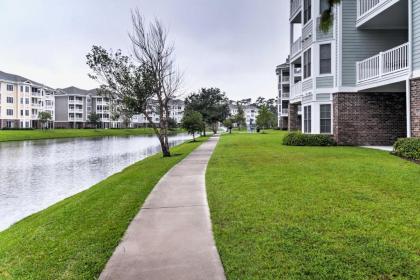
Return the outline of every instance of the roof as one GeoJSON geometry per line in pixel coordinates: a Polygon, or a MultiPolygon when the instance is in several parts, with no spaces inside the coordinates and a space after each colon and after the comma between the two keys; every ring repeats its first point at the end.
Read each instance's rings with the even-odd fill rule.
{"type": "Polygon", "coordinates": [[[38,82],[33,81],[27,78],[17,75],[0,71],[0,80],[3,80],[13,82],[21,83],[28,82],[35,85],[39,86],[43,86],[48,87],[38,82]]]}
{"type": "Polygon", "coordinates": [[[71,86],[66,88],[60,89],[58,89],[59,93],[59,94],[68,95],[83,95],[87,96],[88,95],[93,96],[97,96],[99,95],[96,89],[87,90],[78,88],[74,86],[71,86]]]}

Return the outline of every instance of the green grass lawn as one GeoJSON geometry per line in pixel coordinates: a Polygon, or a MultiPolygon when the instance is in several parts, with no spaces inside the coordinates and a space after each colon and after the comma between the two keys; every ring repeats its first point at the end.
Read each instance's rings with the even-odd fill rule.
{"type": "Polygon", "coordinates": [[[130,222],[137,213],[148,195],[160,178],[172,167],[208,138],[200,138],[198,142],[190,142],[170,149],[175,156],[168,158],[164,158],[159,154],[139,162],[112,176],[89,189],[54,205],[17,223],[7,230],[0,233],[0,279],[95,279],[100,273],[122,237],[130,222]]]}
{"type": "Polygon", "coordinates": [[[152,128],[139,128],[137,129],[66,129],[44,130],[0,130],[0,142],[11,141],[33,140],[46,139],[65,138],[88,137],[118,136],[143,135],[153,135],[154,133],[152,128]]]}
{"type": "Polygon", "coordinates": [[[290,147],[281,145],[282,132],[271,131],[267,134],[241,134],[223,135],[209,164],[206,177],[208,196],[216,242],[228,279],[376,279],[380,280],[397,279],[420,279],[420,166],[380,151],[351,147],[290,147]]]}

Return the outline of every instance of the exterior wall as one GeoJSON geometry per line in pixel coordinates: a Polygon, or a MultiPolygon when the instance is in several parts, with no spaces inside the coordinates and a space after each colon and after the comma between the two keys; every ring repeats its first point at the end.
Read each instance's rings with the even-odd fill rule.
{"type": "Polygon", "coordinates": [[[333,129],[334,137],[338,144],[343,145],[392,145],[398,137],[406,137],[406,102],[405,93],[373,93],[359,92],[357,93],[337,93],[333,94],[333,129]]]}
{"type": "Polygon", "coordinates": [[[300,131],[301,129],[301,122],[300,117],[298,114],[298,104],[289,104],[288,121],[288,130],[291,131],[300,131]]]}
{"type": "Polygon", "coordinates": [[[55,120],[60,122],[64,121],[68,121],[68,97],[66,96],[56,96],[55,99],[55,120]]]}
{"type": "Polygon", "coordinates": [[[312,44],[313,38],[313,19],[312,19],[303,27],[302,34],[302,50],[304,50],[312,44]]]}
{"type": "Polygon", "coordinates": [[[411,106],[410,110],[411,118],[411,136],[414,137],[420,137],[420,78],[418,78],[410,81],[410,104],[411,106]]]}
{"type": "Polygon", "coordinates": [[[316,77],[316,88],[333,88],[334,86],[334,76],[324,76],[320,77],[316,77]]]}
{"type": "Polygon", "coordinates": [[[302,82],[302,90],[303,92],[312,90],[313,88],[313,78],[310,78],[302,82]]]}
{"type": "Polygon", "coordinates": [[[412,60],[413,70],[420,70],[420,1],[414,0],[409,0],[412,4],[412,60]]]}
{"type": "Polygon", "coordinates": [[[341,71],[342,79],[342,86],[355,86],[356,80],[356,62],[360,61],[377,54],[382,51],[390,49],[408,41],[408,32],[403,30],[365,30],[356,28],[357,10],[357,0],[347,0],[342,2],[342,35],[342,67],[341,71]]]}

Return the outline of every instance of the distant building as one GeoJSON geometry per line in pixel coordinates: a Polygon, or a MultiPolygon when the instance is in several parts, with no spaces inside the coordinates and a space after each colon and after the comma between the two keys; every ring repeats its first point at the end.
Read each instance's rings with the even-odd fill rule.
{"type": "MultiPolygon", "coordinates": [[[[258,114],[258,107],[254,104],[251,103],[251,99],[246,99],[248,100],[244,100],[240,101],[241,106],[244,111],[244,113],[246,120],[246,125],[248,130],[252,130],[256,128],[256,121],[258,114]]],[[[231,100],[229,106],[230,111],[230,115],[233,116],[238,114],[238,106],[236,101],[231,100]]]]}
{"type": "Polygon", "coordinates": [[[41,124],[37,115],[41,112],[49,112],[54,120],[55,115],[54,102],[54,94],[55,90],[49,87],[21,76],[0,71],[0,128],[41,128],[41,124]]]}
{"type": "MultiPolygon", "coordinates": [[[[71,86],[67,88],[57,90],[55,97],[55,106],[56,110],[55,127],[60,128],[82,128],[86,127],[89,121],[89,115],[94,112],[100,116],[100,128],[112,128],[111,119],[111,103],[109,98],[99,95],[96,89],[86,90],[71,86]]],[[[115,122],[120,122],[119,120],[115,122]]]]}
{"type": "MultiPolygon", "coordinates": [[[[169,105],[168,103],[170,114],[170,118],[172,118],[178,124],[180,124],[182,120],[184,114],[185,106],[184,101],[179,99],[176,99],[169,101],[169,105]]],[[[132,125],[136,127],[142,127],[146,126],[150,123],[149,122],[144,115],[145,114],[137,114],[139,115],[134,115],[132,119],[132,125]]],[[[155,124],[159,124],[160,120],[160,115],[154,112],[150,112],[150,117],[155,124]]]]}

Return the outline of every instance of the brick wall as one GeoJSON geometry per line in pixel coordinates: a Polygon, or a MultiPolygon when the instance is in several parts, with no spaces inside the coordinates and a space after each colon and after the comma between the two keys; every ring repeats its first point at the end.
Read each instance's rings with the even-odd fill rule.
{"type": "Polygon", "coordinates": [[[406,100],[405,93],[365,93],[359,92],[357,93],[337,93],[333,94],[333,129],[334,137],[338,144],[343,145],[392,145],[398,137],[406,137],[406,100]]]}
{"type": "Polygon", "coordinates": [[[420,137],[420,78],[415,78],[417,79],[412,79],[410,82],[410,94],[411,126],[411,131],[412,137],[420,137]]]}
{"type": "Polygon", "coordinates": [[[296,131],[302,129],[300,128],[301,126],[300,119],[298,113],[298,104],[289,104],[288,119],[288,130],[291,131],[296,131]]]}

